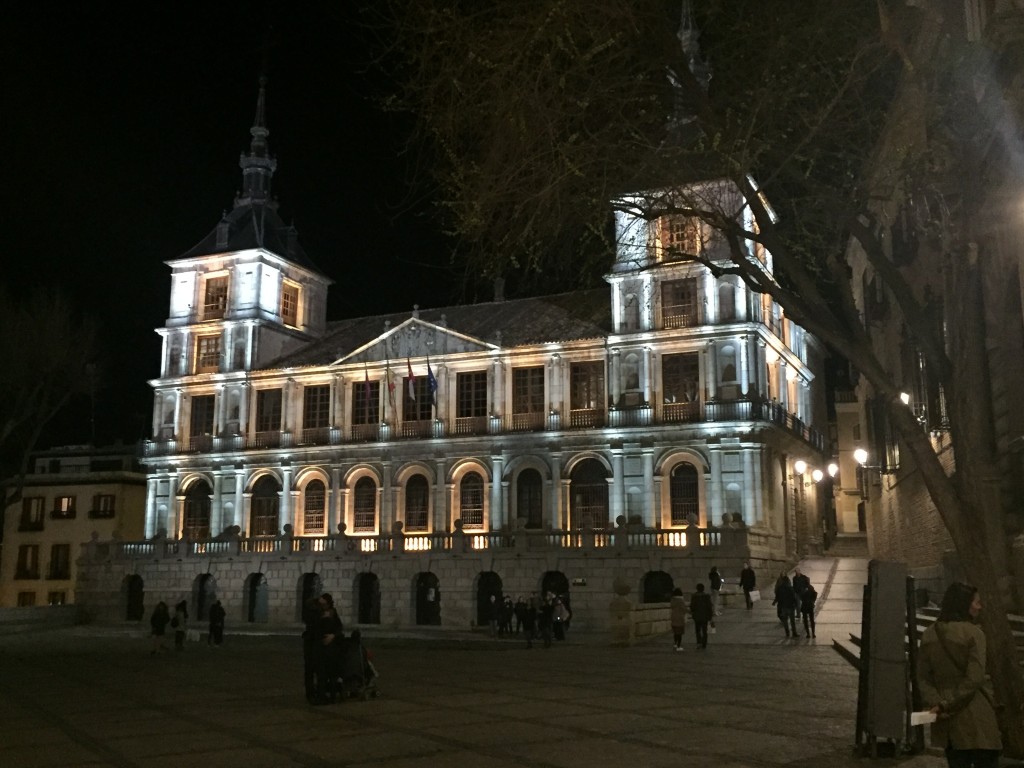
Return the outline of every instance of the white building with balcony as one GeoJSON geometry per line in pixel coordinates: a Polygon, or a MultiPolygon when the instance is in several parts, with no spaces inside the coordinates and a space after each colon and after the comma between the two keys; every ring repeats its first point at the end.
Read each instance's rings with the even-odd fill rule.
{"type": "MultiPolygon", "coordinates": [[[[125,565],[106,581],[108,591],[124,593],[110,578],[124,579],[165,599],[191,594],[201,615],[213,591],[246,620],[296,620],[302,596],[322,587],[332,589],[351,618],[398,623],[474,623],[491,592],[569,591],[574,582],[575,601],[594,599],[594,611],[605,615],[611,580],[621,577],[647,596],[702,576],[717,556],[728,579],[748,557],[765,568],[821,548],[820,510],[813,482],[793,470],[799,461],[820,467],[824,413],[820,343],[787,319],[772,300],[679,255],[682,251],[714,257],[715,238],[699,221],[673,216],[651,222],[618,214],[619,252],[604,289],[326,321],[327,278],[309,260],[268,194],[276,161],[268,155],[261,92],[251,149],[242,159],[244,192],[209,237],[171,263],[170,313],[164,326],[161,374],[155,381],[152,435],[143,452],[148,474],[144,543],[116,542],[96,555],[125,565]]],[[[771,272],[771,255],[750,243],[750,256],[771,272]]],[[[705,182],[716,194],[739,195],[720,182],[705,182]]]]}

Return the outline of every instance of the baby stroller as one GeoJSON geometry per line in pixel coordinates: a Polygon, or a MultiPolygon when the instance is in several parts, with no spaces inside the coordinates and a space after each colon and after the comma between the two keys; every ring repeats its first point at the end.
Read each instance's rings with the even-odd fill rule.
{"type": "Polygon", "coordinates": [[[359,630],[354,630],[349,637],[341,640],[340,674],[341,680],[341,697],[358,698],[365,700],[377,697],[379,693],[376,682],[378,676],[367,651],[361,642],[361,635],[359,630]]]}

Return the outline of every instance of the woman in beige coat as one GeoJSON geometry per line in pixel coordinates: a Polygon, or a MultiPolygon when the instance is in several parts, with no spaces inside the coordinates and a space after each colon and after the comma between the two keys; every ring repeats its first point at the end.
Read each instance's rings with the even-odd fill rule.
{"type": "Polygon", "coordinates": [[[981,629],[975,622],[982,608],[980,597],[973,586],[954,582],[944,595],[938,620],[922,636],[918,661],[918,680],[924,706],[938,716],[932,727],[932,745],[945,749],[949,768],[996,768],[1002,746],[995,710],[992,687],[986,673],[986,639],[981,629]]]}

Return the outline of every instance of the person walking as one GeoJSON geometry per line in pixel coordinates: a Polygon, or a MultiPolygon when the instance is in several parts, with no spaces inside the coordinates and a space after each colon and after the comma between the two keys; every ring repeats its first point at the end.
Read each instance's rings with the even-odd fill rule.
{"type": "Polygon", "coordinates": [[[808,580],[805,588],[799,598],[800,602],[800,611],[802,618],[806,638],[816,637],[815,626],[815,607],[818,594],[808,580]]]}
{"type": "Polygon", "coordinates": [[[674,588],[670,601],[670,620],[673,636],[675,651],[681,652],[685,649],[682,644],[682,640],[685,633],[687,609],[688,611],[686,600],[680,588],[674,588]]]}
{"type": "Polygon", "coordinates": [[[544,648],[550,648],[552,643],[554,603],[554,596],[552,592],[547,592],[541,604],[538,615],[538,625],[543,643],[544,648]]]}
{"type": "Polygon", "coordinates": [[[175,632],[175,648],[177,652],[183,650],[187,629],[188,618],[187,601],[181,600],[175,607],[175,611],[174,616],[171,621],[171,625],[175,632]]]}
{"type": "Polygon", "coordinates": [[[786,636],[788,638],[797,636],[795,617],[799,604],[797,597],[787,573],[783,570],[775,584],[773,605],[777,606],[777,615],[785,630],[786,636]]]}
{"type": "Polygon", "coordinates": [[[226,613],[219,600],[215,600],[209,610],[208,616],[209,622],[208,644],[218,648],[222,644],[226,613]]]}
{"type": "Polygon", "coordinates": [[[151,628],[152,646],[151,655],[155,655],[159,652],[167,651],[164,641],[167,626],[171,621],[168,607],[165,602],[161,601],[154,608],[150,620],[151,628]]]}
{"type": "Polygon", "coordinates": [[[751,567],[749,562],[744,562],[744,566],[740,574],[740,585],[744,593],[746,607],[749,611],[753,606],[753,601],[750,593],[756,589],[756,576],[755,572],[751,567]]]}
{"type": "Polygon", "coordinates": [[[694,625],[697,644],[699,648],[706,648],[708,640],[708,625],[714,616],[710,595],[706,593],[704,583],[697,583],[695,594],[691,597],[690,606],[690,612],[694,625]]]}
{"type": "Polygon", "coordinates": [[[524,610],[523,629],[526,639],[527,649],[533,648],[533,640],[536,639],[538,614],[537,596],[534,592],[528,601],[524,610]]]}
{"type": "Polygon", "coordinates": [[[718,570],[717,566],[712,566],[708,576],[710,592],[710,596],[715,616],[721,616],[720,599],[720,593],[724,580],[718,570]]]}
{"type": "Polygon", "coordinates": [[[931,745],[944,749],[949,768],[996,768],[1002,748],[1001,735],[995,710],[993,688],[986,672],[986,637],[976,622],[983,606],[976,587],[962,583],[953,583],[947,588],[942,601],[938,620],[922,634],[916,672],[923,704],[938,718],[931,726],[931,745]]]}
{"type": "Polygon", "coordinates": [[[798,567],[794,569],[794,574],[792,580],[792,586],[798,598],[801,598],[805,590],[810,587],[810,581],[809,577],[802,573],[798,567]]]}
{"type": "Polygon", "coordinates": [[[307,599],[303,608],[303,614],[304,630],[302,634],[303,648],[303,677],[305,693],[308,702],[313,705],[317,700],[319,687],[317,677],[319,659],[318,640],[318,625],[321,612],[319,606],[319,598],[314,596],[307,599]]]}
{"type": "Polygon", "coordinates": [[[343,626],[330,593],[323,593],[318,602],[320,613],[317,623],[318,653],[317,675],[318,681],[318,694],[315,704],[333,703],[339,693],[338,680],[340,673],[341,640],[343,639],[343,626]]]}

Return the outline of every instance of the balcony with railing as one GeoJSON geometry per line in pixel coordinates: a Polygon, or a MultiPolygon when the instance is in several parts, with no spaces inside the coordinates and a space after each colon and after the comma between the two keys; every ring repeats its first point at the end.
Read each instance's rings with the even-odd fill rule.
{"type": "MultiPolygon", "coordinates": [[[[387,422],[351,425],[346,434],[337,428],[303,430],[297,434],[302,445],[333,445],[348,442],[353,443],[455,437],[547,431],[599,429],[606,426],[616,428],[640,428],[662,425],[761,421],[772,423],[802,439],[818,450],[824,450],[824,438],[818,431],[805,424],[780,403],[759,399],[742,398],[680,403],[644,404],[632,407],[571,409],[564,418],[558,412],[513,414],[502,417],[460,417],[448,421],[437,419],[400,422],[396,428],[387,422]]],[[[144,443],[145,456],[161,456],[212,451],[247,450],[287,447],[295,443],[292,433],[279,431],[256,432],[252,437],[237,435],[210,438],[206,435],[181,440],[167,439],[144,443]]]]}

